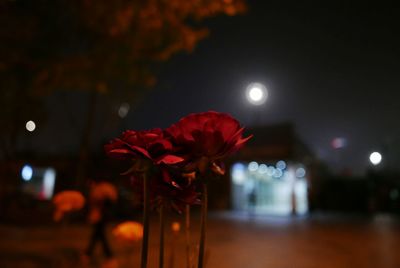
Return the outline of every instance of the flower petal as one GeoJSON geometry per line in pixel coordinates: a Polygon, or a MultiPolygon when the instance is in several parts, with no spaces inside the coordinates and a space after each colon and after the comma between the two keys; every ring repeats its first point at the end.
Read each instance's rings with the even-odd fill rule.
{"type": "Polygon", "coordinates": [[[169,165],[176,164],[184,161],[185,159],[181,157],[173,155],[164,155],[164,156],[157,160],[156,163],[159,164],[161,163],[169,165]]]}

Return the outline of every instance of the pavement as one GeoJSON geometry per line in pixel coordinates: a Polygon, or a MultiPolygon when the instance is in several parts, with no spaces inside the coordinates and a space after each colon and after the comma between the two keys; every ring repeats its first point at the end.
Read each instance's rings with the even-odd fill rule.
{"type": "MultiPolygon", "coordinates": [[[[400,220],[390,215],[377,215],[373,217],[324,214],[317,214],[307,217],[281,217],[251,216],[247,214],[231,212],[210,213],[207,228],[206,268],[381,268],[400,268],[400,220]]],[[[30,268],[43,267],[50,268],[111,267],[115,268],[140,267],[140,242],[121,242],[111,235],[111,229],[116,223],[109,224],[109,239],[115,255],[113,262],[106,262],[99,247],[92,259],[84,261],[81,254],[88,242],[90,227],[85,224],[69,224],[65,222],[61,224],[29,226],[29,224],[17,225],[0,224],[0,268],[30,268]]],[[[182,229],[178,234],[167,230],[165,243],[165,268],[186,268],[185,235],[182,229]]],[[[158,267],[158,225],[157,218],[153,217],[151,226],[148,268],[158,267]]],[[[198,214],[192,217],[191,248],[195,256],[199,232],[198,214]]],[[[183,223],[182,216],[177,215],[168,219],[167,229],[174,220],[183,223]]]]}

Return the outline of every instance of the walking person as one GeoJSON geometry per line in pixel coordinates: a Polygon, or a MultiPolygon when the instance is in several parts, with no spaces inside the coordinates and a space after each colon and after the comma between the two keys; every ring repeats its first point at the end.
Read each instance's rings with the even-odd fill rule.
{"type": "Polygon", "coordinates": [[[93,256],[94,251],[97,244],[101,245],[104,256],[106,259],[105,263],[103,267],[117,267],[116,261],[113,257],[113,253],[107,238],[106,231],[107,224],[110,219],[110,212],[112,209],[112,205],[116,202],[117,196],[117,192],[114,186],[106,182],[91,182],[89,197],[89,212],[88,219],[92,226],[92,228],[89,243],[84,253],[84,262],[88,262],[93,256]]]}

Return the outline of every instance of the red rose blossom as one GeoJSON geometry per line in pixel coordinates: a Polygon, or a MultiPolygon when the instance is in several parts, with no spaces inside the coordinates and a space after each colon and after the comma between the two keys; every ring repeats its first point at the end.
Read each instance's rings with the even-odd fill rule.
{"type": "Polygon", "coordinates": [[[121,159],[130,159],[134,160],[143,159],[149,159],[155,164],[175,164],[183,161],[183,158],[177,156],[172,153],[173,148],[170,140],[165,137],[163,132],[160,128],[144,131],[140,131],[128,130],[124,132],[121,137],[115,139],[105,146],[105,150],[108,156],[121,159]]]}
{"type": "Polygon", "coordinates": [[[227,114],[210,111],[203,113],[191,114],[183,118],[177,123],[168,128],[166,131],[171,137],[173,144],[179,148],[180,152],[186,160],[188,169],[196,168],[203,172],[206,168],[210,168],[216,173],[224,173],[220,165],[220,160],[235,152],[241,148],[252,136],[244,138],[242,136],[244,128],[240,126],[239,122],[227,114]]]}

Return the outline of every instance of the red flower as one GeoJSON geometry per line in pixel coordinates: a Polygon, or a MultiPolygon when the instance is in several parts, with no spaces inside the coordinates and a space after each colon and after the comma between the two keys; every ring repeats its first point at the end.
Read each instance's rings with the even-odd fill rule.
{"type": "Polygon", "coordinates": [[[188,169],[198,168],[203,173],[206,168],[210,168],[216,173],[224,173],[220,165],[220,160],[235,152],[241,148],[252,136],[244,138],[242,136],[244,128],[240,126],[239,122],[227,114],[210,111],[205,113],[191,114],[183,118],[177,123],[168,128],[166,132],[170,135],[175,146],[179,147],[180,151],[186,160],[188,169]]]}
{"type": "Polygon", "coordinates": [[[154,164],[175,164],[183,161],[183,158],[177,156],[172,153],[173,149],[171,142],[166,138],[165,138],[162,130],[158,128],[146,131],[140,131],[128,130],[123,133],[121,137],[115,139],[105,146],[106,153],[111,157],[136,160],[145,159],[151,160],[154,164]]]}

